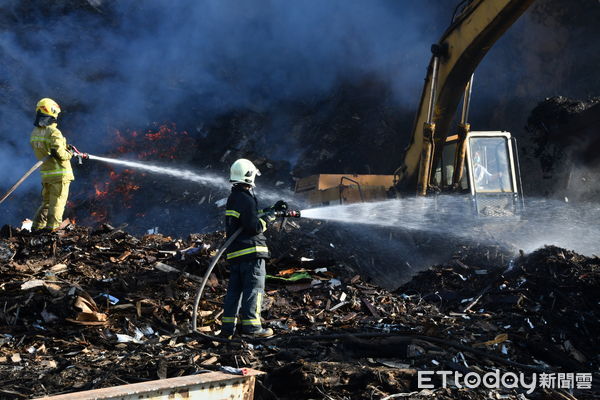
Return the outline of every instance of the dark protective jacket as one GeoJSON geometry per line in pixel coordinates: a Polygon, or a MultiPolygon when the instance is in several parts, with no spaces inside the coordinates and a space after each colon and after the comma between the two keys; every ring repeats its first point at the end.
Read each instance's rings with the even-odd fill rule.
{"type": "Polygon", "coordinates": [[[266,239],[263,233],[267,229],[267,224],[265,220],[259,217],[259,212],[256,197],[248,190],[244,189],[241,185],[234,185],[227,201],[225,214],[226,216],[226,231],[227,237],[231,236],[241,227],[242,231],[229,247],[227,251],[227,259],[231,262],[241,262],[259,258],[270,258],[270,253],[266,244],[266,239]]]}

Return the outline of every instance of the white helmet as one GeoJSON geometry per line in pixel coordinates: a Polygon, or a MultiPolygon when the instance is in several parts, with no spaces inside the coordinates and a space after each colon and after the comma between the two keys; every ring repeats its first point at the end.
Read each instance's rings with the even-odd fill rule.
{"type": "Polygon", "coordinates": [[[235,183],[241,183],[250,185],[254,187],[254,182],[256,175],[261,176],[260,172],[255,166],[252,162],[246,159],[237,159],[232,165],[230,171],[230,182],[235,183]]]}

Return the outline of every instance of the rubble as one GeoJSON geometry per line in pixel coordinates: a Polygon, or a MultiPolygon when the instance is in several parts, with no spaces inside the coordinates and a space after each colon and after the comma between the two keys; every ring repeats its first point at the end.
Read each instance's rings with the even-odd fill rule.
{"type": "Polygon", "coordinates": [[[597,382],[599,365],[600,297],[600,259],[549,246],[511,261],[479,248],[463,248],[454,261],[421,272],[393,293],[365,280],[352,269],[352,259],[331,247],[328,241],[308,242],[299,234],[293,250],[278,258],[278,249],[290,244],[273,238],[274,257],[269,264],[263,319],[278,335],[268,340],[246,340],[236,336],[232,342],[216,337],[227,281],[226,263],[220,262],[210,279],[200,309],[199,333],[189,333],[193,296],[215,250],[223,241],[222,233],[191,235],[185,240],[154,234],[136,237],[106,224],[98,230],[72,225],[58,235],[35,235],[16,229],[2,229],[1,249],[11,249],[0,263],[0,398],[26,398],[192,374],[202,371],[255,368],[268,373],[257,385],[257,399],[333,399],[432,398],[445,399],[532,398],[589,398],[600,393],[597,388],[585,389],[585,381],[573,391],[540,389],[530,395],[519,389],[471,389],[441,388],[438,379],[434,389],[417,388],[418,371],[450,370],[459,372],[500,370],[529,373],[589,373],[597,382]]]}
{"type": "MultiPolygon", "coordinates": [[[[577,100],[559,96],[555,96],[540,102],[532,111],[527,121],[528,138],[532,144],[532,148],[523,150],[532,152],[528,154],[534,164],[538,164],[541,171],[541,177],[548,182],[542,185],[537,181],[538,186],[544,187],[545,192],[540,192],[546,196],[552,193],[575,200],[594,201],[597,197],[599,191],[594,178],[599,166],[598,154],[595,150],[600,144],[600,136],[598,126],[600,119],[600,98],[594,97],[584,100],[577,100]]],[[[528,192],[539,193],[539,188],[528,192]]]]}

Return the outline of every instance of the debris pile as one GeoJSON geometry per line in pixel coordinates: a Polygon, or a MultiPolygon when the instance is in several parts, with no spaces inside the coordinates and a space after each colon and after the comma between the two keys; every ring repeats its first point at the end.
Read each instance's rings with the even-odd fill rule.
{"type": "MultiPolygon", "coordinates": [[[[351,271],[352,255],[334,251],[327,241],[321,242],[293,243],[295,250],[278,259],[277,248],[285,248],[285,243],[273,242],[274,258],[269,264],[263,319],[277,334],[268,340],[252,340],[237,336],[231,341],[219,338],[221,305],[227,286],[227,265],[220,262],[210,279],[200,308],[199,333],[189,333],[193,296],[214,252],[223,240],[222,234],[192,235],[184,240],[157,235],[135,237],[118,228],[105,225],[98,231],[75,225],[58,235],[36,235],[5,227],[0,242],[0,398],[24,398],[97,388],[191,374],[224,366],[257,368],[268,373],[257,386],[257,399],[345,398],[372,399],[410,393],[412,398],[467,399],[514,398],[525,389],[471,389],[443,388],[435,378],[432,389],[418,389],[418,371],[452,370],[462,372],[499,370],[530,373],[584,373],[573,394],[579,398],[599,393],[596,388],[587,389],[588,379],[599,368],[600,261],[551,246],[495,267],[482,250],[465,248],[455,261],[423,271],[395,292],[384,290],[351,271]]],[[[552,389],[539,388],[527,398],[574,398],[559,387],[552,389]]]]}
{"type": "MultiPolygon", "coordinates": [[[[527,121],[528,140],[533,144],[532,149],[523,149],[525,153],[541,169],[542,177],[547,183],[536,182],[529,192],[547,195],[555,191],[574,200],[594,201],[598,196],[599,189],[594,183],[600,163],[596,149],[600,144],[600,131],[598,127],[600,120],[600,98],[594,97],[587,100],[577,100],[559,96],[555,96],[540,102],[532,111],[527,121]],[[541,186],[544,190],[540,191],[541,186]]],[[[537,178],[526,175],[525,179],[534,180],[537,178]]]]}
{"type": "Polygon", "coordinates": [[[469,266],[457,259],[453,265],[439,267],[422,272],[400,289],[406,293],[418,293],[423,300],[436,304],[440,311],[485,323],[485,329],[490,333],[497,332],[501,337],[514,338],[501,348],[507,355],[515,348],[516,360],[545,366],[559,366],[569,370],[597,370],[600,365],[598,350],[600,346],[600,337],[592,332],[600,331],[600,295],[597,289],[600,282],[600,259],[585,257],[569,251],[552,246],[548,246],[509,264],[506,268],[484,269],[474,265],[469,266]],[[529,354],[519,354],[519,348],[528,350],[529,354]]]}

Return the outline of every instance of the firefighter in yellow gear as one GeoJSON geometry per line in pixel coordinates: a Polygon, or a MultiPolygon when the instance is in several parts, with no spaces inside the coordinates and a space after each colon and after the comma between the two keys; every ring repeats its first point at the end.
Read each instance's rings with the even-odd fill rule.
{"type": "Polygon", "coordinates": [[[68,197],[70,184],[74,177],[70,161],[74,154],[66,142],[65,138],[57,127],[57,117],[61,110],[58,104],[53,99],[43,98],[36,105],[36,117],[30,139],[30,143],[37,159],[42,160],[46,159],[40,168],[42,185],[42,202],[35,215],[32,226],[32,230],[55,230],[60,227],[68,197]]]}

